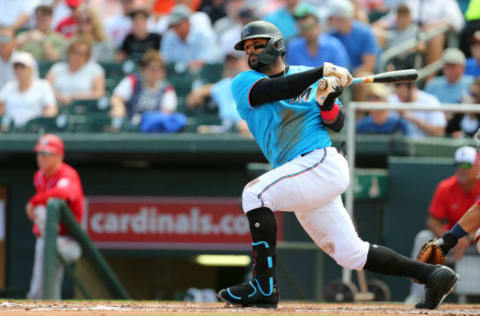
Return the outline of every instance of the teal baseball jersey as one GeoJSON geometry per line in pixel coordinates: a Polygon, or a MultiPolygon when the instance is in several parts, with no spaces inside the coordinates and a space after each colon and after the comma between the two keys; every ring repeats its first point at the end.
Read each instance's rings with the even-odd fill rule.
{"type": "MultiPolygon", "coordinates": [[[[268,161],[275,167],[279,166],[302,154],[318,149],[332,146],[329,135],[322,121],[319,108],[315,99],[317,84],[313,84],[296,98],[271,102],[256,106],[252,106],[249,101],[249,95],[252,88],[258,81],[269,77],[265,74],[251,70],[240,73],[234,78],[231,88],[240,116],[244,119],[268,161]]],[[[310,67],[300,66],[289,66],[286,76],[311,69],[310,67]]]]}

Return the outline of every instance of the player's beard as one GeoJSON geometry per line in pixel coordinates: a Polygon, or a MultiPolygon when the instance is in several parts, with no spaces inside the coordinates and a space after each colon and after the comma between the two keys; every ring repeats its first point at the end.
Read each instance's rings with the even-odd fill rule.
{"type": "Polygon", "coordinates": [[[260,71],[266,67],[267,65],[263,63],[258,60],[258,56],[256,56],[256,58],[254,62],[252,62],[250,56],[248,59],[248,64],[251,69],[258,71],[260,71]]]}

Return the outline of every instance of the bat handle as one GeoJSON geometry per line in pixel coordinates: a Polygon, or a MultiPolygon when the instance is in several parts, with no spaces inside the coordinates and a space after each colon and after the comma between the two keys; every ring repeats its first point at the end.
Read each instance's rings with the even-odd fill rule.
{"type": "MultiPolygon", "coordinates": [[[[318,89],[320,90],[324,90],[328,88],[328,80],[324,79],[320,79],[318,82],[318,89]]],[[[363,82],[363,78],[359,77],[355,78],[354,77],[351,83],[353,85],[357,84],[361,84],[363,82]]]]}
{"type": "Polygon", "coordinates": [[[360,77],[356,77],[358,78],[353,78],[352,82],[351,83],[352,85],[359,84],[363,82],[363,79],[360,77]]]}

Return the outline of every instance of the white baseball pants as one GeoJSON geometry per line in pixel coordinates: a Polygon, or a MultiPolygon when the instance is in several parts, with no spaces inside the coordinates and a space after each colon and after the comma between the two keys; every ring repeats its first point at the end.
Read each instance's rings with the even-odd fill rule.
{"type": "Polygon", "coordinates": [[[266,207],[274,211],[294,211],[301,225],[317,245],[328,254],[340,265],[349,269],[362,269],[366,261],[370,243],[360,240],[351,219],[343,205],[340,195],[345,191],[349,184],[348,162],[333,146],[316,150],[304,156],[300,156],[289,162],[264,174],[246,185],[242,197],[243,209],[245,213],[251,210],[261,207],[266,207]]]}
{"type": "MultiPolygon", "coordinates": [[[[44,253],[44,238],[40,237],[36,239],[35,250],[35,254],[32,277],[29,292],[26,294],[28,299],[44,299],[43,286],[43,275],[44,253]]],[[[79,259],[81,255],[81,246],[74,240],[67,236],[57,236],[57,250],[66,262],[70,263],[79,259]]],[[[55,288],[55,299],[60,300],[61,298],[61,290],[64,273],[64,265],[57,261],[56,265],[55,288]]]]}

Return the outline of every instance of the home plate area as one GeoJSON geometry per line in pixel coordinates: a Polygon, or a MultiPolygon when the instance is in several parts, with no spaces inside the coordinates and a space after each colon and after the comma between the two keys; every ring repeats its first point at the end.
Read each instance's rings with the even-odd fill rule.
{"type": "Polygon", "coordinates": [[[193,314],[216,315],[235,315],[240,314],[257,315],[296,315],[300,314],[311,315],[419,315],[480,315],[480,305],[450,304],[442,305],[438,310],[418,310],[409,305],[397,304],[324,304],[289,302],[282,302],[276,310],[271,310],[251,308],[240,308],[228,306],[222,303],[153,302],[145,301],[130,302],[114,301],[26,301],[8,300],[0,303],[0,315],[46,315],[50,316],[65,315],[71,316],[80,315],[105,316],[116,315],[140,315],[144,316],[159,315],[189,315],[193,314]]]}

